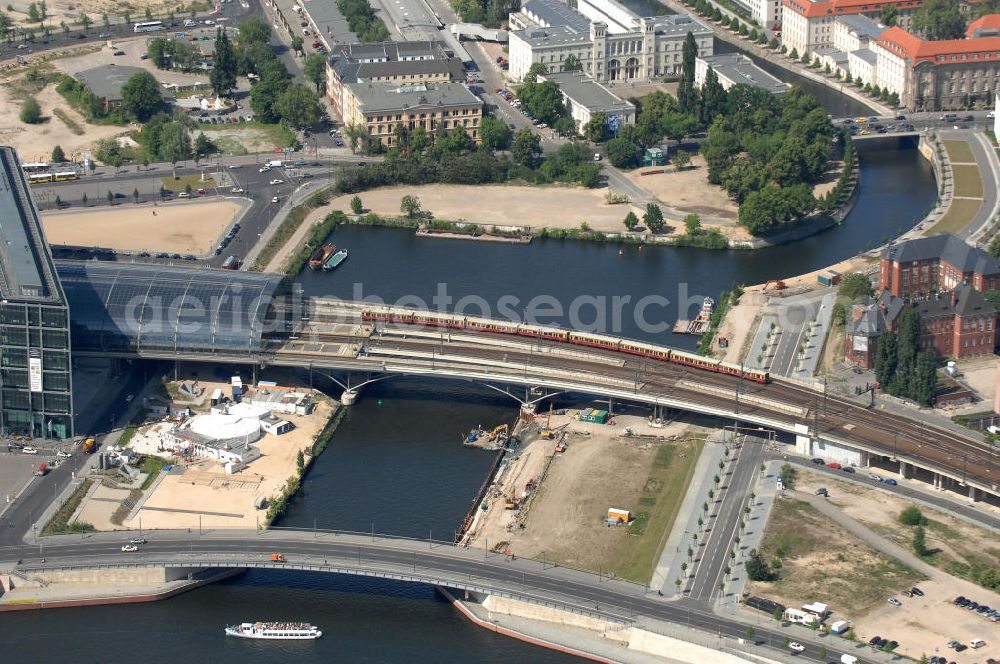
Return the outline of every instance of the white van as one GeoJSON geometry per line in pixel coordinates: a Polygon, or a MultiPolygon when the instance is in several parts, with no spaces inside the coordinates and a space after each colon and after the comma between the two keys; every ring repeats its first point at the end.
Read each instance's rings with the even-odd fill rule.
{"type": "Polygon", "coordinates": [[[986,642],[984,640],[976,638],[978,639],[973,639],[969,642],[969,646],[974,649],[977,649],[985,646],[986,642]]]}
{"type": "Polygon", "coordinates": [[[842,654],[840,660],[841,664],[858,664],[858,659],[856,656],[848,654],[842,654]]]}

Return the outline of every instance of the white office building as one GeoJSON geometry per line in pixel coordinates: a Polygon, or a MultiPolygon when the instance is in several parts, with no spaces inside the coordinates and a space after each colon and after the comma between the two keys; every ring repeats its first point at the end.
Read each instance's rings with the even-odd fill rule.
{"type": "Polygon", "coordinates": [[[622,99],[603,86],[591,79],[581,72],[560,72],[538,76],[540,80],[550,80],[558,84],[572,117],[576,122],[578,130],[591,121],[594,114],[602,112],[607,116],[609,128],[615,133],[620,126],[635,123],[636,111],[635,105],[622,99]]]}

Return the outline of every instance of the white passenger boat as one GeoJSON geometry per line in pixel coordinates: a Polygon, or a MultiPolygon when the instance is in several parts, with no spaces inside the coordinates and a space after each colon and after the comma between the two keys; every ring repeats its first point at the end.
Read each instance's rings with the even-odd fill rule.
{"type": "Polygon", "coordinates": [[[314,639],[321,637],[322,633],[317,627],[308,623],[276,622],[258,622],[252,623],[246,622],[238,625],[228,626],[224,629],[226,634],[234,637],[256,639],[289,640],[314,639]]]}

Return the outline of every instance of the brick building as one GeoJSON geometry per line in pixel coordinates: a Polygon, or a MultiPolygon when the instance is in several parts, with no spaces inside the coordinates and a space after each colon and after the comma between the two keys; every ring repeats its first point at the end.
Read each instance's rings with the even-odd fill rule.
{"type": "Polygon", "coordinates": [[[887,290],[894,295],[903,299],[926,298],[933,294],[952,290],[964,283],[981,292],[1000,288],[1000,263],[986,251],[969,245],[957,237],[949,234],[940,234],[890,245],[883,252],[880,263],[879,290],[887,290]]]}

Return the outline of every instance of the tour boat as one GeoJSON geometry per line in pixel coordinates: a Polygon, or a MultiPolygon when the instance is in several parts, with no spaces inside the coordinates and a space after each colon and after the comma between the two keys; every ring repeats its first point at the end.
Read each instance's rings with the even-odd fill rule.
{"type": "Polygon", "coordinates": [[[334,254],[336,249],[333,244],[324,244],[312,253],[308,262],[309,267],[314,270],[321,268],[326,261],[334,254]]]}
{"type": "Polygon", "coordinates": [[[348,256],[348,252],[345,250],[338,250],[323,264],[322,269],[325,271],[331,271],[337,268],[348,256]]]}
{"type": "Polygon", "coordinates": [[[242,638],[280,640],[292,640],[315,639],[321,637],[322,633],[317,627],[307,623],[285,622],[258,622],[252,623],[247,622],[237,625],[225,627],[225,633],[230,636],[242,638]]]}

